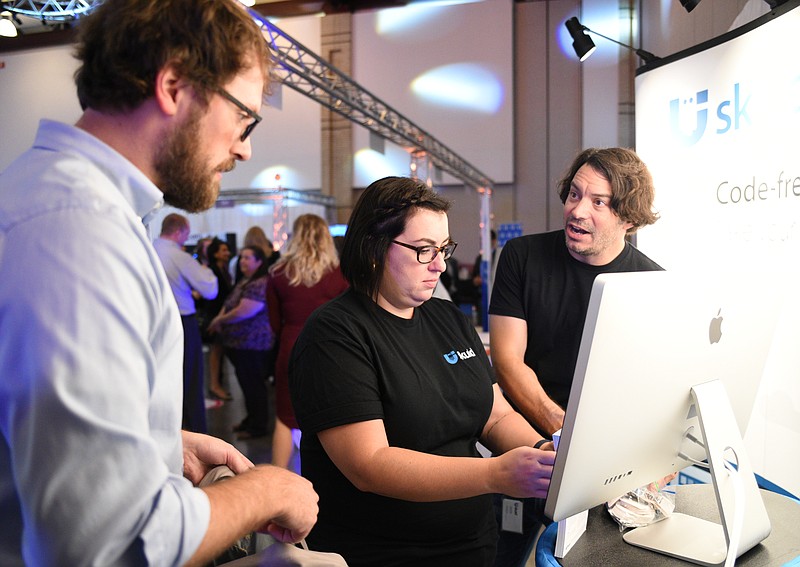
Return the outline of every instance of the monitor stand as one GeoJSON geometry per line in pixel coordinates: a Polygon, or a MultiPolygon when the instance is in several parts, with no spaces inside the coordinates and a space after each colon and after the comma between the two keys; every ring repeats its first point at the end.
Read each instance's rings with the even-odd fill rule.
{"type": "Polygon", "coordinates": [[[627,543],[705,566],[717,566],[725,564],[729,543],[735,537],[736,558],[759,543],[770,534],[771,526],[729,400],[722,383],[718,379],[692,387],[692,396],[697,411],[722,525],[677,512],[667,519],[629,531],[622,536],[627,543]],[[737,470],[729,471],[725,463],[735,461],[737,470]],[[743,504],[743,509],[735,509],[743,504]]]}

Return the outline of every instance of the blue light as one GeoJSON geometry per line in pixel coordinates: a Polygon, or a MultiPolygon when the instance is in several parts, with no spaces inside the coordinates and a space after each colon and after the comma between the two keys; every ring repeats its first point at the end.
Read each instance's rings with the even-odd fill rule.
{"type": "Polygon", "coordinates": [[[436,1],[413,2],[403,7],[384,9],[377,13],[376,30],[379,35],[385,35],[404,34],[411,31],[416,31],[418,26],[427,21],[433,20],[445,12],[444,8],[454,5],[473,3],[481,0],[440,0],[436,1]]]}
{"type": "Polygon", "coordinates": [[[239,209],[245,216],[257,217],[272,216],[274,205],[271,203],[267,204],[261,203],[244,203],[239,205],[239,209]]]}
{"type": "Polygon", "coordinates": [[[371,181],[388,176],[404,174],[397,171],[395,166],[385,155],[370,149],[361,149],[356,152],[354,158],[354,165],[358,173],[362,174],[365,178],[371,181]]]}
{"type": "Polygon", "coordinates": [[[566,19],[557,27],[556,38],[557,43],[559,46],[560,50],[567,58],[577,60],[574,48],[572,46],[573,41],[565,25],[566,19]]]}
{"type": "Polygon", "coordinates": [[[413,80],[411,84],[412,91],[423,100],[442,106],[470,110],[487,114],[494,114],[501,108],[504,100],[504,94],[501,82],[493,73],[480,65],[469,63],[458,63],[440,67],[429,71],[413,80]]]}
{"type": "Polygon", "coordinates": [[[340,236],[344,236],[346,232],[347,226],[346,224],[334,224],[329,226],[331,236],[333,237],[340,236]]]}

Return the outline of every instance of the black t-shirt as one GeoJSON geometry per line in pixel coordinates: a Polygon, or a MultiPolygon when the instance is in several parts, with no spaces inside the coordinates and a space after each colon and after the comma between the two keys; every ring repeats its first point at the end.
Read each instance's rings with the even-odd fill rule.
{"type": "Polygon", "coordinates": [[[314,312],[308,319],[292,353],[289,370],[292,401],[302,433],[301,449],[302,475],[311,480],[320,497],[318,522],[307,539],[312,549],[340,552],[352,567],[402,565],[492,565],[497,534],[490,495],[431,503],[410,502],[358,491],[334,465],[322,447],[315,433],[340,425],[382,418],[390,445],[437,455],[481,458],[475,445],[490,415],[493,399],[493,372],[479,336],[464,315],[452,303],[433,298],[416,309],[410,321],[388,313],[364,295],[351,289],[314,312]]]}
{"type": "Polygon", "coordinates": [[[603,266],[592,266],[574,259],[567,250],[564,230],[519,237],[507,242],[502,251],[495,276],[489,314],[521,318],[527,322],[527,346],[524,359],[526,364],[535,371],[544,391],[562,407],[566,409],[593,283],[598,274],[607,273],[662,270],[663,269],[628,242],[621,254],[610,263],[603,266]]]}

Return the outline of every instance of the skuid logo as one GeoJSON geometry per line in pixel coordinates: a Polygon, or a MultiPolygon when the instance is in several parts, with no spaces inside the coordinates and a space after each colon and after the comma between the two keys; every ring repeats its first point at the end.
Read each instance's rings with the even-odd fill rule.
{"type": "MultiPolygon", "coordinates": [[[[699,91],[692,97],[682,99],[678,98],[670,100],[670,127],[673,135],[683,146],[691,146],[697,143],[704,135],[709,125],[709,106],[716,104],[715,134],[722,135],[742,127],[745,123],[750,124],[750,118],[747,112],[747,106],[750,101],[750,96],[743,97],[739,82],[733,85],[733,98],[722,98],[719,102],[715,100],[709,103],[709,89],[699,91]],[[685,113],[690,113],[695,111],[694,129],[687,133],[682,127],[685,113]]],[[[690,118],[687,123],[692,123],[690,118]]]]}
{"type": "Polygon", "coordinates": [[[449,353],[443,355],[444,359],[450,364],[452,365],[457,363],[459,359],[457,354],[454,350],[449,353]]]}
{"type": "Polygon", "coordinates": [[[456,364],[460,360],[465,360],[476,356],[474,350],[471,348],[466,351],[465,352],[453,350],[448,353],[443,355],[445,361],[452,365],[456,364]]]}

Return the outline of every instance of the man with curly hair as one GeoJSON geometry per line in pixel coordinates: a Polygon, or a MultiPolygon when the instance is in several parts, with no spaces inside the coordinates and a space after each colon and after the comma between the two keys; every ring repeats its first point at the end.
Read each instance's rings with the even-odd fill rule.
{"type": "MultiPolygon", "coordinates": [[[[654,190],[652,178],[646,166],[632,150],[621,148],[592,148],[579,153],[557,186],[563,208],[564,228],[557,231],[515,238],[506,243],[499,259],[489,311],[491,354],[498,381],[506,396],[539,432],[547,437],[562,427],[594,278],[601,273],[659,270],[663,269],[633,246],[625,237],[656,221],[658,216],[653,210],[654,190]]],[[[543,500],[530,499],[523,503],[524,533],[501,531],[496,565],[506,567],[524,566],[532,547],[543,509],[543,500]]],[[[501,517],[502,503],[498,496],[496,506],[501,517]]]]}

